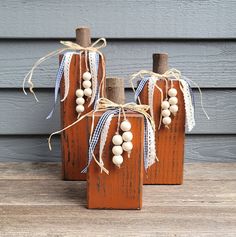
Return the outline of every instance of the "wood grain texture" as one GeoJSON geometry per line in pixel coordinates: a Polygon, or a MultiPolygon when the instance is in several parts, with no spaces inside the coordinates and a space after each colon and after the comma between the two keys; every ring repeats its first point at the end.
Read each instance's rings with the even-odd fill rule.
{"type": "MultiPolygon", "coordinates": [[[[182,185],[177,185],[173,186],[167,185],[145,185],[143,188],[143,211],[148,207],[163,206],[175,206],[184,207],[199,206],[212,207],[216,206],[235,207],[236,203],[235,198],[236,194],[235,187],[235,180],[209,180],[205,183],[204,180],[191,180],[187,181],[182,185]]],[[[86,182],[82,181],[43,180],[0,180],[0,206],[10,205],[17,206],[30,206],[45,205],[49,206],[58,205],[66,205],[75,207],[78,206],[86,208],[87,204],[86,197],[86,182]]]]}
{"type": "MultiPolygon", "coordinates": [[[[126,117],[132,126],[131,129],[133,136],[132,142],[133,148],[129,158],[128,153],[124,151],[122,155],[124,160],[119,169],[112,162],[113,153],[112,155],[112,146],[113,148],[112,138],[116,133],[117,130],[118,116],[113,117],[109,129],[106,142],[102,156],[105,168],[109,170],[109,175],[105,173],[101,173],[100,167],[92,160],[87,173],[87,203],[89,209],[142,209],[142,195],[143,173],[143,149],[144,127],[144,119],[142,115],[133,113],[126,112],[126,117]]],[[[92,116],[87,117],[88,135],[90,134],[92,122],[92,116]]],[[[95,149],[94,155],[97,159],[99,156],[99,142],[95,149]]],[[[102,113],[95,115],[94,125],[96,126],[102,113]]],[[[120,121],[124,120],[123,114],[122,116],[120,121]]]]}
{"type": "MultiPolygon", "coordinates": [[[[5,135],[10,134],[14,135],[19,134],[48,134],[60,128],[59,117],[59,111],[57,109],[53,117],[50,121],[44,119],[51,109],[51,105],[53,102],[53,91],[43,90],[38,91],[37,93],[40,103],[36,103],[31,95],[27,97],[19,90],[2,90],[0,94],[0,109],[1,113],[0,126],[1,127],[0,134],[5,135]]],[[[217,90],[206,90],[202,90],[203,94],[203,99],[204,105],[211,119],[207,120],[201,109],[199,95],[195,89],[196,113],[196,126],[190,134],[236,134],[236,126],[235,113],[236,113],[234,101],[236,101],[236,90],[225,89],[217,90]]],[[[129,89],[126,94],[126,101],[133,101],[133,92],[129,89]]]]}
{"type": "MultiPolygon", "coordinates": [[[[88,141],[81,135],[86,132],[85,127],[85,123],[86,122],[82,121],[73,127],[68,130],[64,131],[61,135],[62,167],[62,178],[65,180],[86,180],[86,175],[81,173],[81,171],[86,164],[86,154],[88,145],[88,141]]],[[[75,121],[77,120],[78,113],[76,111],[76,95],[75,93],[78,88],[79,89],[83,79],[81,78],[86,69],[85,68],[85,56],[75,55],[72,58],[69,71],[70,75],[70,85],[68,95],[66,99],[61,105],[61,128],[67,127],[75,121]]],[[[86,110],[81,115],[90,111],[88,107],[89,102],[87,98],[83,98],[85,99],[84,109],[86,110]]],[[[62,100],[64,97],[64,87],[65,89],[64,79],[62,79],[61,88],[62,93],[59,94],[62,100]]],[[[62,60],[62,56],[60,54],[60,61],[62,60]]]]}
{"type": "Polygon", "coordinates": [[[234,237],[236,232],[235,223],[235,216],[236,210],[235,206],[231,207],[218,205],[219,206],[200,206],[194,205],[189,207],[171,206],[166,206],[157,204],[149,208],[147,207],[141,211],[121,211],[117,210],[113,211],[109,210],[104,211],[100,210],[87,210],[82,207],[73,205],[73,206],[60,205],[50,206],[39,205],[35,206],[14,206],[10,205],[6,206],[0,206],[1,216],[0,227],[2,236],[9,236],[10,233],[13,236],[42,236],[64,237],[85,236],[131,236],[152,237],[157,236],[166,237],[170,236],[197,237],[216,237],[225,236],[234,237]]]}
{"type": "Polygon", "coordinates": [[[61,162],[0,162],[0,180],[6,180],[4,179],[11,180],[20,180],[18,179],[25,180],[56,180],[61,179],[61,162]]]}
{"type": "MultiPolygon", "coordinates": [[[[108,40],[107,47],[101,50],[106,55],[107,73],[108,77],[120,77],[125,79],[125,87],[130,87],[128,77],[132,74],[142,69],[152,70],[152,54],[156,52],[169,52],[169,68],[175,67],[180,70],[186,76],[198,83],[200,87],[205,88],[209,87],[214,88],[227,87],[236,88],[236,82],[233,77],[236,73],[236,41],[222,41],[212,40],[214,41],[194,40],[189,41],[183,40],[174,41],[172,40],[141,40],[136,39],[132,40],[108,40]]],[[[5,88],[21,88],[23,78],[35,61],[49,52],[62,47],[59,43],[59,40],[2,40],[0,44],[0,79],[0,87],[5,88]]],[[[33,79],[37,88],[52,88],[55,84],[55,78],[58,65],[57,58],[53,58],[44,63],[34,72],[33,79]]]]}
{"type": "MultiPolygon", "coordinates": [[[[176,115],[171,115],[171,124],[167,127],[162,123],[160,118],[161,110],[161,93],[157,90],[154,91],[153,104],[154,119],[156,128],[157,129],[155,133],[157,155],[159,162],[157,162],[148,169],[144,174],[144,184],[182,184],[183,180],[184,149],[185,137],[185,111],[183,94],[180,88],[180,84],[177,81],[173,82],[173,88],[177,89],[178,107],[178,111],[176,115]],[[161,126],[159,130],[158,130],[160,122],[161,122],[161,126]]],[[[148,104],[148,83],[147,83],[140,94],[140,98],[141,104],[148,104]]],[[[163,81],[157,81],[157,86],[162,89],[163,93],[163,98],[167,98],[166,87],[166,82],[162,80],[163,81]]],[[[170,81],[168,81],[168,88],[172,87],[170,81]]]]}
{"type": "Polygon", "coordinates": [[[185,168],[186,182],[181,186],[144,186],[144,205],[142,211],[96,210],[86,210],[86,182],[61,181],[58,173],[60,166],[51,163],[47,165],[27,163],[10,163],[6,164],[0,163],[0,222],[1,236],[81,236],[102,236],[106,235],[119,236],[123,235],[128,236],[235,236],[236,209],[235,168],[236,163],[232,164],[187,164],[185,168]]]}
{"type": "MultiPolygon", "coordinates": [[[[57,162],[61,160],[60,140],[58,136],[52,139],[53,150],[50,152],[48,148],[47,140],[47,136],[43,135],[41,136],[0,136],[0,162],[22,162],[26,161],[33,162],[57,162]]],[[[190,162],[218,162],[222,163],[223,162],[232,163],[236,161],[236,135],[187,135],[185,141],[185,162],[189,163],[190,162]]]]}
{"type": "Polygon", "coordinates": [[[106,94],[108,99],[115,103],[120,104],[124,104],[125,102],[125,95],[124,80],[123,78],[119,78],[113,77],[111,78],[107,78],[106,81],[106,94]]]}
{"type": "MultiPolygon", "coordinates": [[[[61,162],[32,162],[26,161],[28,162],[0,162],[0,180],[59,180],[61,177],[61,162]]],[[[225,181],[229,180],[236,181],[236,171],[235,173],[236,166],[236,162],[230,163],[216,163],[218,162],[211,163],[207,162],[203,163],[202,162],[198,163],[186,163],[184,169],[184,176],[186,181],[194,181],[209,180],[214,181],[225,180],[225,181]]]]}
{"type": "MultiPolygon", "coordinates": [[[[86,174],[82,174],[81,172],[86,165],[87,161],[88,140],[85,134],[87,133],[86,120],[84,119],[69,129],[63,132],[61,136],[62,162],[62,173],[63,179],[68,180],[86,180],[86,174]]],[[[76,90],[80,88],[80,84],[82,84],[82,76],[84,72],[86,72],[86,60],[88,60],[83,53],[83,56],[77,55],[73,55],[70,66],[70,86],[68,95],[65,101],[61,105],[61,127],[64,128],[68,126],[77,120],[78,114],[75,109],[77,104],[76,103],[76,90]]],[[[104,81],[102,82],[103,76],[105,79],[105,71],[103,71],[102,60],[100,55],[100,58],[98,67],[97,80],[98,86],[100,89],[100,95],[103,95],[105,92],[106,84],[104,81]]],[[[84,97],[85,101],[84,108],[84,112],[79,116],[82,116],[89,112],[93,109],[93,104],[89,106],[90,100],[88,97],[84,97]]],[[[64,82],[63,80],[61,86],[63,92],[64,90],[64,82]]],[[[61,93],[61,99],[64,98],[64,93],[61,93]]],[[[96,90],[93,87],[92,90],[96,90]]]]}
{"type": "Polygon", "coordinates": [[[161,1],[155,1],[149,0],[144,2],[139,0],[115,1],[102,0],[98,2],[85,0],[79,1],[74,0],[58,2],[54,0],[41,2],[19,1],[10,1],[3,0],[0,6],[1,11],[0,32],[1,38],[70,38],[74,36],[74,29],[79,25],[86,25],[91,27],[93,37],[99,37],[104,36],[110,38],[222,38],[235,38],[236,27],[234,10],[236,6],[235,1],[229,1],[223,2],[219,0],[199,1],[187,1],[183,0],[179,1],[175,0],[161,1]]]}

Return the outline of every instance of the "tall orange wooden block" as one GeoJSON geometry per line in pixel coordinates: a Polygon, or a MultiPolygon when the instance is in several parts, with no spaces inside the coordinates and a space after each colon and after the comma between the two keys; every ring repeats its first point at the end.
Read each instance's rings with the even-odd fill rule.
{"type": "MultiPolygon", "coordinates": [[[[135,113],[126,113],[127,118],[132,125],[131,131],[133,134],[133,149],[129,159],[126,151],[123,155],[124,161],[120,168],[119,168],[112,163],[112,156],[113,158],[112,149],[113,145],[112,142],[112,138],[116,131],[117,127],[117,116],[114,116],[110,126],[106,144],[104,150],[103,157],[104,167],[109,170],[109,175],[100,172],[100,168],[93,159],[88,169],[87,178],[87,196],[88,208],[99,209],[141,209],[142,205],[142,195],[143,173],[143,143],[144,121],[143,116],[135,113]]],[[[88,115],[87,122],[88,129],[91,127],[92,117],[88,115]]],[[[95,116],[95,126],[100,118],[101,113],[97,113],[95,116]]],[[[99,147],[99,141],[95,150],[95,156],[98,157],[99,147]]],[[[88,137],[90,133],[90,128],[87,135],[88,137]]],[[[121,116],[121,122],[123,117],[121,116]]]]}
{"type": "MultiPolygon", "coordinates": [[[[165,128],[163,123],[159,131],[158,128],[160,120],[161,106],[161,96],[159,91],[155,89],[154,95],[153,104],[155,120],[155,124],[157,129],[155,134],[156,140],[156,148],[159,161],[152,165],[144,175],[144,184],[182,184],[183,180],[184,151],[185,131],[185,110],[183,94],[178,81],[174,81],[174,88],[177,89],[178,107],[178,111],[176,116],[171,115],[172,121],[168,128],[165,128]]],[[[153,65],[153,70],[158,73],[164,73],[168,68],[167,64],[168,55],[164,54],[154,54],[153,57],[154,60],[153,65]]],[[[140,99],[142,104],[148,104],[148,85],[146,84],[140,95],[140,99]]],[[[164,80],[160,80],[162,81],[157,81],[157,85],[162,89],[163,93],[163,98],[167,97],[166,96],[166,84],[164,80]]],[[[171,84],[169,80],[168,88],[171,88],[171,84]]]]}
{"type": "MultiPolygon", "coordinates": [[[[82,174],[81,171],[87,164],[87,158],[88,142],[85,135],[87,132],[86,124],[86,120],[84,119],[72,127],[63,132],[61,136],[62,162],[62,176],[64,180],[86,180],[86,174],[82,174]]],[[[80,76],[86,71],[85,58],[85,54],[82,54],[82,56],[75,54],[77,55],[73,55],[70,66],[70,82],[69,93],[65,101],[61,103],[61,125],[63,128],[67,126],[76,121],[78,114],[75,109],[76,109],[76,92],[82,79],[80,76]]],[[[97,79],[98,81],[98,85],[100,84],[102,79],[103,73],[106,74],[102,70],[102,60],[100,55],[97,79]]],[[[90,111],[93,110],[93,104],[88,107],[90,100],[88,97],[84,105],[85,109],[81,116],[90,111]]],[[[87,43],[86,37],[89,37],[85,34],[81,34],[76,37],[80,39],[85,41],[83,44],[87,43]]],[[[64,81],[62,78],[61,87],[61,98],[65,97],[64,96],[64,81]]],[[[83,32],[89,30],[88,28],[80,28],[77,30],[83,30],[83,32]]],[[[105,80],[101,89],[105,88],[105,80]]],[[[60,60],[63,58],[60,56],[60,60]]]]}
{"type": "MultiPolygon", "coordinates": [[[[150,168],[149,166],[147,173],[144,173],[144,184],[181,184],[183,181],[183,173],[184,151],[185,125],[185,115],[183,95],[178,82],[174,82],[174,87],[178,92],[178,104],[179,110],[175,117],[172,117],[172,121],[170,125],[169,124],[169,129],[164,127],[164,125],[161,126],[160,130],[156,130],[155,134],[156,140],[156,148],[158,156],[159,162],[154,163],[150,168]]],[[[158,128],[159,123],[160,119],[161,107],[161,101],[160,94],[155,90],[154,99],[154,111],[156,128],[158,128]]],[[[146,85],[140,95],[140,99],[143,104],[148,104],[148,89],[146,85]]],[[[163,89],[164,99],[165,97],[165,81],[158,81],[157,83],[159,87],[163,89]]]]}

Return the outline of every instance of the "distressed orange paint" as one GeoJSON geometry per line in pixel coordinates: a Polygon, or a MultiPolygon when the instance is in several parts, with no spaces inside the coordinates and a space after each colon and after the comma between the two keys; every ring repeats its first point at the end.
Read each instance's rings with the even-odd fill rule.
{"type": "MultiPolygon", "coordinates": [[[[103,209],[141,209],[142,205],[142,195],[143,173],[143,141],[144,123],[143,116],[135,113],[127,113],[127,118],[132,124],[131,132],[133,133],[133,149],[129,159],[126,151],[123,154],[124,161],[120,168],[119,168],[112,163],[112,156],[113,158],[112,149],[113,145],[111,141],[117,129],[117,116],[114,116],[111,123],[103,155],[104,166],[110,171],[108,176],[105,172],[101,173],[99,167],[94,160],[91,163],[88,170],[87,179],[87,196],[88,208],[103,209]]],[[[90,129],[92,121],[92,117],[90,115],[87,119],[87,125],[90,129]]],[[[102,113],[97,113],[95,116],[95,123],[96,125],[102,113]]],[[[99,141],[94,153],[98,158],[99,150],[99,141]]],[[[87,137],[89,137],[90,131],[88,131],[87,137]]],[[[121,116],[121,122],[123,117],[121,116]]]]}
{"type": "MultiPolygon", "coordinates": [[[[87,155],[88,143],[86,137],[87,130],[86,125],[86,120],[84,119],[78,123],[74,126],[63,132],[61,136],[62,162],[62,176],[64,180],[86,180],[86,174],[81,174],[81,170],[86,166],[87,160],[87,155]]],[[[65,101],[61,103],[61,125],[63,128],[74,122],[77,118],[76,105],[76,96],[75,92],[79,87],[80,82],[82,79],[78,76],[81,75],[81,77],[86,70],[85,62],[85,58],[83,54],[81,59],[79,55],[73,55],[70,67],[70,85],[68,97],[65,101]],[[81,73],[80,70],[80,60],[81,62],[81,73]]],[[[100,57],[98,73],[98,84],[100,84],[102,77],[102,70],[101,57],[100,57]]],[[[82,114],[83,115],[93,109],[93,104],[88,108],[89,100],[88,98],[84,104],[85,110],[82,114]]],[[[64,79],[62,79],[61,86],[61,99],[64,95],[64,79]]],[[[105,80],[103,85],[105,89],[105,80]]],[[[63,58],[60,56],[60,60],[63,58]]]]}
{"type": "MultiPolygon", "coordinates": [[[[169,124],[169,129],[164,127],[164,125],[161,126],[160,130],[156,130],[155,136],[156,138],[156,147],[159,161],[153,165],[148,169],[147,173],[144,173],[144,184],[182,184],[183,180],[183,174],[184,152],[185,128],[185,111],[183,95],[180,89],[179,82],[175,81],[174,83],[174,87],[178,92],[177,96],[178,100],[178,106],[179,110],[175,116],[171,115],[172,121],[170,125],[169,124]]],[[[155,122],[156,128],[158,128],[160,119],[161,107],[161,100],[159,91],[155,90],[153,106],[154,108],[155,122]]],[[[142,104],[148,104],[148,85],[146,85],[140,95],[140,99],[142,104]]],[[[166,88],[165,81],[157,81],[157,85],[163,90],[164,99],[166,95],[166,88]]],[[[168,86],[170,89],[170,81],[168,86]]]]}

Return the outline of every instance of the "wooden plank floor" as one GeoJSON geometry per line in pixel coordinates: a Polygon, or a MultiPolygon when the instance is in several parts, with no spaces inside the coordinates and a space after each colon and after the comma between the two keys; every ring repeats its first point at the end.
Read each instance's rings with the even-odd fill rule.
{"type": "Polygon", "coordinates": [[[60,181],[60,166],[56,163],[0,163],[0,236],[115,236],[236,236],[236,163],[198,163],[185,165],[185,183],[180,186],[144,186],[143,208],[141,211],[130,211],[90,210],[86,209],[86,182],[60,181]]]}

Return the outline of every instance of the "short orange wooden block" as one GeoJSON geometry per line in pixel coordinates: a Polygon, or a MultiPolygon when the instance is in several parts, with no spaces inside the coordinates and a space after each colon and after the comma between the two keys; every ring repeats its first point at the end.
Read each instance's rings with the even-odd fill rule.
{"type": "MultiPolygon", "coordinates": [[[[177,96],[178,100],[178,106],[179,110],[175,116],[171,115],[172,121],[170,125],[169,124],[169,129],[164,127],[164,125],[161,126],[160,130],[156,130],[155,137],[156,135],[156,146],[159,162],[156,163],[149,168],[147,173],[144,174],[144,184],[182,184],[183,180],[184,149],[185,129],[185,111],[183,95],[181,89],[180,91],[179,82],[175,81],[174,83],[174,87],[178,92],[177,96]]],[[[153,106],[154,108],[155,122],[156,128],[158,128],[160,119],[161,107],[161,96],[159,91],[155,90],[153,106]]],[[[148,104],[148,88],[147,83],[140,95],[140,99],[142,104],[148,104]]],[[[165,81],[158,81],[157,84],[162,90],[165,99],[166,93],[166,87],[165,81]]],[[[169,83],[169,89],[170,87],[170,81],[169,83]]]]}
{"type": "MultiPolygon", "coordinates": [[[[108,176],[105,172],[101,173],[99,167],[94,160],[91,163],[88,170],[87,179],[87,194],[88,208],[105,209],[141,209],[142,205],[142,195],[143,173],[143,141],[144,123],[143,116],[135,113],[127,113],[127,118],[132,124],[131,132],[133,133],[133,149],[129,159],[126,152],[123,153],[124,161],[120,168],[119,168],[112,163],[112,149],[113,145],[111,141],[114,134],[115,134],[117,127],[117,116],[114,116],[111,123],[103,155],[104,166],[110,171],[108,176]]],[[[91,126],[92,118],[90,115],[87,119],[87,125],[89,129],[91,126]]],[[[102,113],[95,115],[95,125],[98,121],[102,113]]],[[[99,141],[95,151],[95,156],[98,157],[99,149],[99,141]]],[[[121,122],[123,117],[121,116],[121,122]]]]}
{"type": "MultiPolygon", "coordinates": [[[[85,135],[87,132],[86,124],[86,120],[84,119],[79,122],[79,123],[72,127],[62,133],[61,138],[62,160],[62,175],[64,180],[86,180],[86,174],[81,174],[81,170],[86,166],[87,161],[86,159],[87,155],[88,143],[85,135]]],[[[80,59],[79,55],[73,55],[72,60],[70,66],[70,85],[68,97],[65,101],[61,103],[61,126],[65,127],[76,121],[78,115],[75,109],[76,107],[76,98],[75,91],[79,88],[79,84],[81,79],[78,75],[82,75],[86,71],[84,54],[80,59]],[[81,74],[80,71],[80,61],[81,59],[81,74]]],[[[92,110],[93,108],[93,104],[88,108],[89,99],[84,103],[85,110],[82,115],[92,110]]],[[[101,57],[98,72],[98,84],[100,84],[102,76],[102,72],[101,57]]],[[[64,81],[62,78],[61,89],[61,98],[63,98],[64,88],[64,81]]],[[[104,89],[105,87],[105,81],[104,83],[104,89]]],[[[60,56],[61,61],[62,56],[60,56]]]]}

